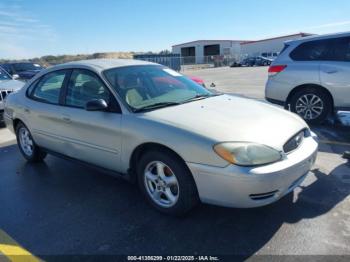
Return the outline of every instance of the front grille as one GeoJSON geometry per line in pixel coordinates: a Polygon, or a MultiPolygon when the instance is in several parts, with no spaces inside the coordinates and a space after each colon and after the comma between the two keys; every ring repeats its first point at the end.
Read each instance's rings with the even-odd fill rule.
{"type": "Polygon", "coordinates": [[[1,90],[0,93],[0,101],[6,100],[4,99],[6,98],[8,94],[12,93],[12,91],[8,90],[1,90]]]}
{"type": "Polygon", "coordinates": [[[308,136],[307,135],[307,130],[303,129],[305,130],[303,130],[299,132],[291,138],[284,144],[283,149],[285,153],[289,153],[293,151],[299,147],[303,141],[304,137],[308,136]]]}

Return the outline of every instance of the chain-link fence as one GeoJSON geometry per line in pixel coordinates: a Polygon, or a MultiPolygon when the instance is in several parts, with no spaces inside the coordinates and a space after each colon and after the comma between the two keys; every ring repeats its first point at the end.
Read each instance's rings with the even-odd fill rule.
{"type": "Polygon", "coordinates": [[[204,68],[212,68],[217,67],[230,66],[235,63],[237,63],[241,60],[239,56],[226,56],[222,55],[208,56],[200,56],[202,57],[194,56],[186,56],[186,57],[178,55],[172,54],[167,55],[135,55],[134,58],[135,59],[153,62],[165,65],[177,71],[183,71],[204,68]]]}
{"type": "Polygon", "coordinates": [[[219,55],[215,56],[207,56],[197,57],[199,56],[193,57],[180,57],[181,70],[187,70],[199,68],[210,68],[217,67],[230,66],[235,63],[237,63],[240,61],[239,57],[233,56],[228,56],[219,55]]]}

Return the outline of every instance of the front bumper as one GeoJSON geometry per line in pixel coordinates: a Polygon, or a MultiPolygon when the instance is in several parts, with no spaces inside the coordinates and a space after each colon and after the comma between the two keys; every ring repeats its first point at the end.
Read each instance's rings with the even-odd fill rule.
{"type": "Polygon", "coordinates": [[[229,207],[246,208],[262,206],[275,202],[290,192],[301,183],[309,172],[316,159],[318,144],[315,138],[311,136],[304,139],[298,149],[290,153],[282,160],[278,162],[263,166],[255,167],[241,167],[232,165],[222,168],[192,163],[187,163],[194,177],[200,198],[202,202],[229,207]]]}

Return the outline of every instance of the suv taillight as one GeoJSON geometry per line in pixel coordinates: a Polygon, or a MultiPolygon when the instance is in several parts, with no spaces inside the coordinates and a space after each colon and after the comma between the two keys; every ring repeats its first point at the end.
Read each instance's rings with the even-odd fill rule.
{"type": "Polygon", "coordinates": [[[283,71],[287,66],[288,65],[273,65],[269,67],[268,72],[269,76],[273,76],[283,71]]]}

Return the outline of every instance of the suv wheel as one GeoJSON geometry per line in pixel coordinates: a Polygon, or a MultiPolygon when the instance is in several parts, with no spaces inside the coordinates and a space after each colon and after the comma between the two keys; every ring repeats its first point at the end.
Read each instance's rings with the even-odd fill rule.
{"type": "Polygon", "coordinates": [[[138,183],[141,190],[150,204],[159,211],[167,214],[176,215],[182,215],[190,211],[199,201],[196,186],[192,176],[185,163],[173,154],[164,150],[158,151],[150,151],[145,153],[142,157],[138,165],[137,171],[138,179],[138,183]]]}
{"type": "Polygon", "coordinates": [[[46,156],[47,154],[40,149],[35,143],[28,128],[22,123],[19,123],[16,128],[16,133],[17,143],[22,154],[25,157],[27,161],[32,162],[39,162],[43,160],[46,156]]]}
{"type": "Polygon", "coordinates": [[[332,110],[332,105],[331,100],[328,94],[323,91],[316,88],[309,87],[295,93],[291,99],[291,110],[301,116],[306,122],[313,124],[318,124],[323,122],[327,118],[329,114],[332,110]]]}

